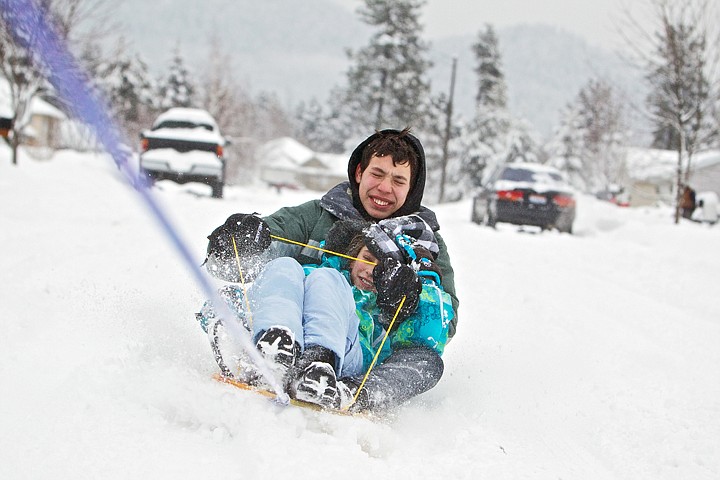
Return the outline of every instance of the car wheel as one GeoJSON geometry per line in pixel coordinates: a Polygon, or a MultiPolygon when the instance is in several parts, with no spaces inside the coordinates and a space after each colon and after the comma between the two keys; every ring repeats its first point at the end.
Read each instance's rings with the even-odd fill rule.
{"type": "Polygon", "coordinates": [[[212,184],[212,197],[215,198],[223,198],[223,192],[224,184],[222,181],[218,181],[212,184]]]}
{"type": "Polygon", "coordinates": [[[573,232],[572,228],[572,224],[569,224],[559,228],[558,229],[561,233],[565,233],[572,234],[573,232]]]}
{"type": "Polygon", "coordinates": [[[496,228],[496,219],[492,214],[490,210],[488,209],[485,214],[483,221],[488,227],[492,228],[496,228]]]}

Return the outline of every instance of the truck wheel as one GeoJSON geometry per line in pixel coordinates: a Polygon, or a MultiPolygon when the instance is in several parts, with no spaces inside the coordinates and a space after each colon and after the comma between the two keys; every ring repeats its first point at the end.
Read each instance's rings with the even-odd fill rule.
{"type": "Polygon", "coordinates": [[[223,198],[223,192],[224,184],[222,181],[218,181],[212,184],[212,197],[215,198],[223,198]]]}

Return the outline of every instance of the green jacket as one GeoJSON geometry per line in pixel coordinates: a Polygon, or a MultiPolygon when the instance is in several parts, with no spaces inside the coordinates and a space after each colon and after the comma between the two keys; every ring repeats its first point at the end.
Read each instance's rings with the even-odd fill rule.
{"type": "MultiPolygon", "coordinates": [[[[363,218],[352,204],[348,183],[343,183],[334,188],[319,200],[313,200],[297,206],[282,208],[274,213],[263,218],[268,224],[273,235],[312,246],[318,247],[336,221],[363,218]]],[[[454,273],[445,243],[438,231],[439,227],[434,213],[424,207],[418,213],[433,229],[439,248],[437,263],[441,268],[443,276],[442,286],[445,292],[450,295],[455,316],[452,320],[449,329],[448,336],[451,337],[455,334],[457,323],[458,300],[455,292],[454,273]]],[[[301,264],[320,264],[322,260],[322,252],[311,248],[299,246],[282,241],[274,240],[270,248],[272,257],[283,256],[291,256],[301,264]]]]}

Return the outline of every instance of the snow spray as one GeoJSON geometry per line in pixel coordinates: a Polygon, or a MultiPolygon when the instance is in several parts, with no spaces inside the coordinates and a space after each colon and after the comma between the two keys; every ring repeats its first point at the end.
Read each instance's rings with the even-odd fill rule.
{"type": "MultiPolygon", "coordinates": [[[[129,149],[123,145],[117,128],[100,101],[89,86],[87,75],[78,65],[47,19],[46,13],[32,0],[0,0],[0,12],[9,26],[16,42],[35,55],[37,61],[46,68],[48,79],[74,115],[90,127],[106,151],[110,154],[121,173],[138,194],[157,222],[221,317],[230,319],[234,317],[226,303],[222,300],[208,278],[194,260],[186,244],[152,195],[149,187],[143,176],[131,167],[128,160],[130,156],[129,149]]],[[[289,405],[289,398],[270,369],[266,361],[252,343],[249,335],[237,322],[229,321],[224,323],[229,333],[243,347],[266,380],[277,394],[278,403],[289,405]]]]}

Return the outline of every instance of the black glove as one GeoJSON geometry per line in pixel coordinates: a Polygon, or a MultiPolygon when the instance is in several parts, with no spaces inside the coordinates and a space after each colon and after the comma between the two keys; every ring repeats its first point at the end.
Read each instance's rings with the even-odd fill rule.
{"type": "Polygon", "coordinates": [[[255,214],[232,214],[224,224],[214,230],[208,237],[207,257],[204,264],[209,272],[216,277],[229,282],[251,281],[261,268],[260,259],[256,257],[265,251],[271,245],[270,229],[266,222],[255,214]],[[242,278],[238,269],[235,248],[237,246],[237,255],[244,271],[242,278]]]}
{"type": "Polygon", "coordinates": [[[433,273],[437,275],[437,281],[441,283],[442,279],[442,271],[439,265],[434,260],[435,255],[432,255],[430,251],[423,247],[419,246],[415,246],[413,250],[416,258],[413,260],[412,265],[415,271],[417,271],[420,276],[425,276],[434,280],[435,280],[434,275],[429,273],[433,273]]]}
{"type": "Polygon", "coordinates": [[[255,214],[233,214],[226,220],[224,224],[214,230],[208,237],[209,241],[207,253],[219,255],[223,257],[235,257],[235,248],[233,244],[233,237],[237,247],[237,251],[240,257],[252,256],[263,252],[270,246],[271,240],[269,227],[265,221],[255,214]]]}
{"type": "Polygon", "coordinates": [[[404,296],[405,301],[402,308],[398,314],[395,325],[412,314],[417,307],[422,289],[422,282],[411,266],[403,264],[391,258],[384,258],[373,270],[374,283],[377,291],[377,305],[385,316],[391,320],[394,316],[404,296]]]}

